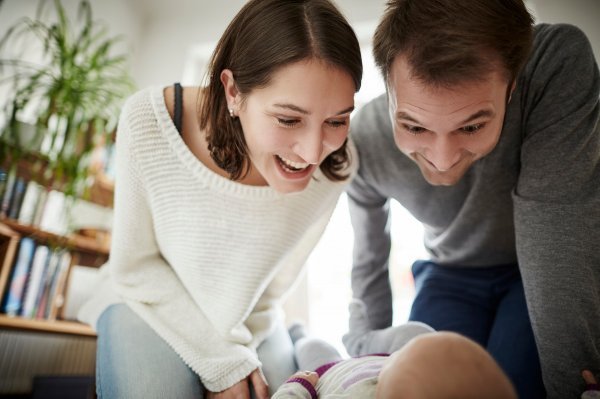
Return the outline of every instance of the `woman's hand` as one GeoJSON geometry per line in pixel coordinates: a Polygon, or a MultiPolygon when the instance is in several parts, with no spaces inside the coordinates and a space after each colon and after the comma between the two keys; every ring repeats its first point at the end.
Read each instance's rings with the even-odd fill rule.
{"type": "Polygon", "coordinates": [[[251,382],[257,399],[269,399],[268,386],[264,378],[260,369],[255,369],[248,377],[225,390],[220,392],[213,392],[207,391],[206,396],[207,399],[251,399],[249,382],[251,382]]]}

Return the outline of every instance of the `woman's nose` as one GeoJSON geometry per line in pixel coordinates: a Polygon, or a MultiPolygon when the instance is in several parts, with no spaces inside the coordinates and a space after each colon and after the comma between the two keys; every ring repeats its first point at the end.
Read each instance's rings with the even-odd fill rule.
{"type": "Polygon", "coordinates": [[[293,150],[299,156],[306,162],[312,164],[319,164],[323,151],[323,133],[322,129],[313,129],[310,131],[305,133],[295,144],[293,150]]]}

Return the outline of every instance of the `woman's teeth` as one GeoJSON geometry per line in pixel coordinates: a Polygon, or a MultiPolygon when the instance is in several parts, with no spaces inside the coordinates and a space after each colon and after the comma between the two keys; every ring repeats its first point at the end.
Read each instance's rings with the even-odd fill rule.
{"type": "Polygon", "coordinates": [[[287,170],[291,172],[297,172],[307,168],[310,164],[307,163],[297,162],[292,161],[277,155],[278,160],[279,160],[281,165],[287,170]]]}

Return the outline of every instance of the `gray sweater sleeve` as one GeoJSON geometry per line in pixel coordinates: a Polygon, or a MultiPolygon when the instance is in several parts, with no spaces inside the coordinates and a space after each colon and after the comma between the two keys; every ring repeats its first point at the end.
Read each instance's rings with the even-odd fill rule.
{"type": "MultiPolygon", "coordinates": [[[[389,278],[388,265],[391,243],[389,220],[389,199],[384,195],[379,193],[370,183],[373,179],[371,175],[373,168],[359,168],[359,171],[347,190],[351,221],[354,233],[353,264],[351,277],[353,296],[365,303],[371,329],[380,329],[391,326],[393,314],[392,307],[392,294],[389,278]]],[[[380,114],[385,111],[388,107],[378,107],[373,102],[366,105],[354,119],[352,123],[351,130],[362,133],[355,136],[359,159],[359,164],[365,163],[371,165],[373,160],[367,158],[378,151],[360,152],[368,146],[379,145],[364,138],[371,135],[365,130],[373,131],[384,128],[380,126],[386,116],[380,114]]]]}
{"type": "Polygon", "coordinates": [[[519,179],[513,194],[517,254],[523,279],[529,311],[541,359],[544,381],[549,399],[577,398],[585,387],[579,372],[587,367],[597,374],[600,370],[600,156],[599,104],[600,78],[589,41],[576,27],[555,25],[543,27],[548,31],[537,45],[537,51],[524,72],[529,92],[523,98],[524,131],[519,179]]]}

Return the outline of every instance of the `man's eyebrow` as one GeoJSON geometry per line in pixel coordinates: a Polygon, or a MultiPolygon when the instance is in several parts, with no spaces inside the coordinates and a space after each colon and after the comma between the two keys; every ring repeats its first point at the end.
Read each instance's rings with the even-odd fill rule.
{"type": "MultiPolygon", "coordinates": [[[[293,104],[287,103],[277,103],[273,106],[280,108],[288,109],[307,115],[311,114],[310,113],[309,111],[302,108],[293,104]]],[[[334,115],[340,115],[351,112],[353,111],[355,107],[351,106],[341,111],[334,115]]]]}
{"type": "Polygon", "coordinates": [[[467,118],[461,123],[462,125],[467,124],[472,121],[483,117],[491,118],[495,116],[495,112],[491,110],[487,109],[483,109],[476,112],[467,118]]]}
{"type": "MultiPolygon", "coordinates": [[[[470,116],[460,123],[462,125],[467,124],[472,121],[483,117],[487,117],[491,118],[495,116],[495,113],[491,110],[487,109],[483,109],[476,112],[470,116]]],[[[402,119],[419,125],[423,124],[417,120],[413,117],[407,113],[403,111],[399,111],[396,115],[398,119],[402,119]]]]}
{"type": "Polygon", "coordinates": [[[400,111],[396,113],[397,120],[398,119],[402,119],[407,121],[412,122],[419,125],[422,125],[419,121],[414,118],[407,113],[403,111],[400,111]]]}

